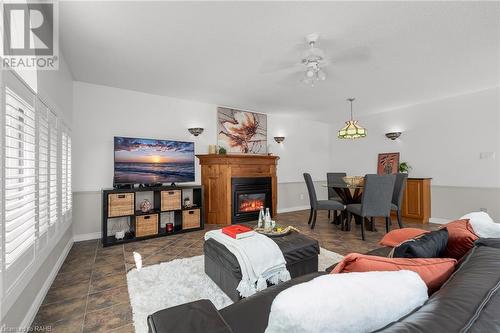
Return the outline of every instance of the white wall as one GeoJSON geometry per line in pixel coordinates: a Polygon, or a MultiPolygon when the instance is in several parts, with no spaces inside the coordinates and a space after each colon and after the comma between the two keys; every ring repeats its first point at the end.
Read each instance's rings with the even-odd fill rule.
{"type": "MultiPolygon", "coordinates": [[[[97,235],[100,230],[100,189],[112,187],[113,171],[113,136],[124,136],[194,141],[197,154],[208,153],[208,144],[216,144],[216,105],[207,104],[80,82],[74,82],[73,90],[74,98],[73,128],[74,214],[74,235],[97,235]],[[186,129],[190,127],[204,127],[204,133],[196,138],[190,135],[186,129]]],[[[307,204],[307,195],[302,200],[300,194],[307,194],[302,182],[302,173],[309,170],[316,180],[324,180],[329,165],[329,143],[328,125],[318,122],[308,121],[295,117],[276,115],[268,115],[268,138],[270,150],[281,158],[278,163],[278,179],[280,191],[287,191],[282,184],[293,184],[294,194],[286,193],[287,200],[279,199],[279,210],[291,209],[292,205],[301,207],[307,204]],[[273,136],[286,135],[285,143],[279,145],[273,141],[273,136]]],[[[197,161],[196,182],[200,182],[199,166],[197,161]]]]}
{"type": "Polygon", "coordinates": [[[38,94],[41,95],[48,104],[54,107],[59,116],[61,116],[67,124],[71,127],[72,123],[73,107],[73,78],[66,62],[62,54],[60,54],[59,61],[59,70],[55,71],[47,70],[37,72],[37,86],[38,94]]]}
{"type": "MultiPolygon", "coordinates": [[[[195,153],[200,154],[208,152],[208,145],[214,143],[216,132],[215,126],[210,124],[215,123],[215,107],[211,105],[154,95],[78,82],[74,82],[74,115],[75,127],[73,133],[74,161],[74,181],[73,188],[74,192],[85,191],[94,191],[112,187],[113,183],[113,136],[122,136],[148,138],[169,139],[195,142],[195,153]],[[190,127],[205,127],[204,133],[197,137],[191,136],[186,129],[190,127]]],[[[197,169],[195,182],[199,182],[199,169],[197,169]]]]}
{"type": "Polygon", "coordinates": [[[270,151],[274,154],[279,156],[278,167],[278,182],[283,183],[304,182],[303,173],[308,171],[315,180],[326,180],[326,171],[329,171],[330,153],[330,137],[329,126],[325,123],[305,120],[299,117],[284,115],[268,115],[268,140],[270,144],[270,151]],[[285,141],[281,144],[277,144],[273,138],[275,136],[285,136],[285,141]]]}
{"type": "MultiPolygon", "coordinates": [[[[369,134],[365,139],[350,141],[339,140],[332,136],[332,149],[331,164],[335,170],[347,170],[348,174],[357,175],[376,173],[377,155],[383,152],[401,152],[400,161],[407,161],[413,168],[409,176],[422,177],[433,177],[433,217],[446,218],[455,218],[468,211],[486,207],[495,218],[500,216],[500,88],[494,88],[414,105],[359,118],[360,124],[367,128],[369,134]],[[388,140],[383,134],[392,131],[403,131],[402,137],[395,141],[388,140]],[[480,152],[492,152],[497,156],[493,159],[480,159],[480,152]]],[[[332,131],[340,128],[343,124],[334,124],[332,131]]]]}

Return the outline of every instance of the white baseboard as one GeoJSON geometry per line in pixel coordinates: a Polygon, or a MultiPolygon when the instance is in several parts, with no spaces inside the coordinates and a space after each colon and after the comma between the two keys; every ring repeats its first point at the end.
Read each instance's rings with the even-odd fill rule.
{"type": "Polygon", "coordinates": [[[33,301],[31,306],[29,310],[23,320],[20,327],[23,328],[29,329],[41,305],[58,273],[68,254],[73,244],[73,240],[71,238],[66,245],[64,249],[60,255],[56,263],[42,287],[33,301]]]}
{"type": "MultiPolygon", "coordinates": [[[[72,236],[74,242],[78,242],[90,240],[99,239],[101,238],[101,232],[96,232],[92,233],[82,234],[72,236]]],[[[279,209],[278,209],[277,213],[285,213],[305,210],[309,210],[311,206],[307,205],[303,205],[305,206],[298,206],[279,209]]],[[[438,218],[431,217],[429,220],[430,223],[441,224],[445,224],[453,220],[450,219],[438,218]]]]}
{"type": "Polygon", "coordinates": [[[439,218],[432,217],[429,219],[429,223],[440,224],[446,224],[452,221],[451,219],[439,218]]]}
{"type": "Polygon", "coordinates": [[[286,208],[278,209],[277,212],[280,213],[295,212],[293,211],[309,210],[310,208],[310,206],[308,205],[304,206],[298,206],[286,208]]]}
{"type": "Polygon", "coordinates": [[[101,238],[101,232],[96,232],[92,233],[88,233],[86,234],[74,235],[73,237],[73,241],[76,242],[84,241],[88,240],[99,239],[101,238]]]}
{"type": "MultiPolygon", "coordinates": [[[[278,213],[284,213],[298,211],[305,210],[309,210],[310,208],[309,204],[305,206],[298,206],[280,209],[278,209],[278,213]]],[[[448,223],[452,221],[452,219],[440,218],[435,217],[431,217],[429,220],[430,223],[440,224],[444,224],[448,223]]]]}

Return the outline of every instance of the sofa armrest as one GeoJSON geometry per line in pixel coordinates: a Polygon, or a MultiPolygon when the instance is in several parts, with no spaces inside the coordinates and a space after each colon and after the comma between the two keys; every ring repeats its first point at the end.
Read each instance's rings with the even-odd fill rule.
{"type": "MultiPolygon", "coordinates": [[[[383,247],[370,251],[364,254],[368,255],[384,257],[388,257],[388,256],[392,250],[392,248],[390,247],[383,247]]],[[[324,270],[328,273],[332,273],[330,272],[336,267],[338,263],[337,263],[330,266],[324,270]]]]}
{"type": "Polygon", "coordinates": [[[500,248],[500,238],[480,238],[475,242],[475,246],[485,246],[489,247],[500,248]]]}
{"type": "Polygon", "coordinates": [[[224,333],[232,333],[232,331],[213,304],[208,300],[200,300],[176,306],[162,310],[148,316],[147,320],[149,329],[149,333],[224,333]]]}

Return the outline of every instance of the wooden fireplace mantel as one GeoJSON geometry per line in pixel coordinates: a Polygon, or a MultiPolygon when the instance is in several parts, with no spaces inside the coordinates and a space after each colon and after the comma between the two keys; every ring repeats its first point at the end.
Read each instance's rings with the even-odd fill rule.
{"type": "Polygon", "coordinates": [[[274,217],[277,212],[277,180],[276,169],[278,156],[260,155],[254,155],[250,154],[242,155],[235,155],[231,154],[227,155],[210,154],[206,155],[196,155],[200,161],[201,169],[201,182],[204,187],[205,219],[205,223],[212,224],[219,224],[228,225],[232,223],[232,204],[231,181],[233,177],[271,177],[272,181],[272,216],[274,217]]]}

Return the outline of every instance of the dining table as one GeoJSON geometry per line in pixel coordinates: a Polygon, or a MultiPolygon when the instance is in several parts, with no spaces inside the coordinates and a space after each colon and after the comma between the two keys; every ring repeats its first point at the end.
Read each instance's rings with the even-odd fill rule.
{"type": "Polygon", "coordinates": [[[348,184],[344,182],[337,182],[329,184],[325,184],[324,187],[331,188],[334,190],[341,199],[344,205],[352,204],[357,203],[361,203],[362,191],[364,187],[364,183],[354,185],[348,184]]]}
{"type": "MultiPolygon", "coordinates": [[[[342,201],[343,205],[356,204],[360,204],[364,187],[364,182],[357,184],[349,184],[343,181],[341,182],[335,182],[328,184],[324,184],[323,187],[332,188],[337,194],[342,201]]],[[[372,231],[376,231],[376,227],[372,220],[365,218],[366,229],[372,231]]],[[[361,224],[363,220],[361,217],[354,215],[354,217],[356,224],[361,224]]],[[[344,228],[344,223],[340,223],[342,224],[342,230],[349,231],[350,229],[350,224],[346,222],[346,228],[344,228]]],[[[341,219],[348,219],[344,215],[341,219]]]]}

